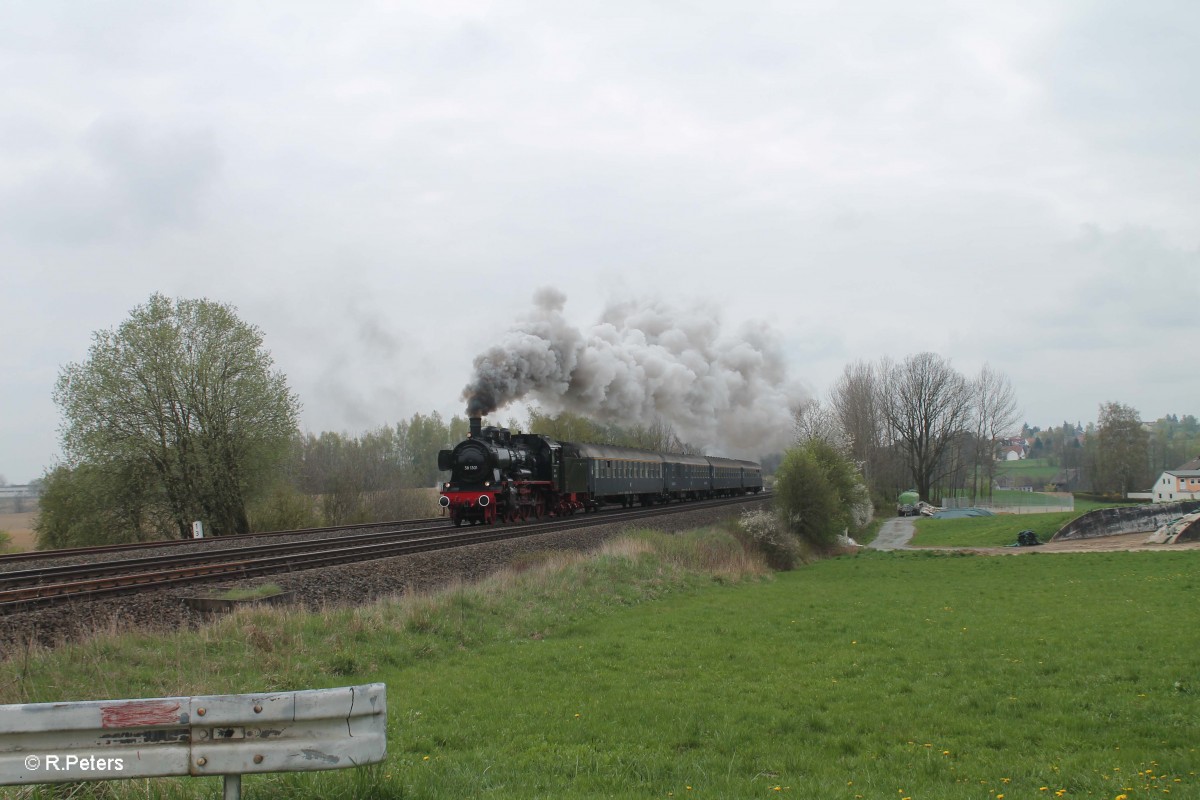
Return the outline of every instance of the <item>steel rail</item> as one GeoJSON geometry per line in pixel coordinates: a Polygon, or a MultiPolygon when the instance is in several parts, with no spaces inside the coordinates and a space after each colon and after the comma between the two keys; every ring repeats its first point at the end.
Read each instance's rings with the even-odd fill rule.
{"type": "Polygon", "coordinates": [[[80,556],[139,549],[151,549],[174,546],[193,546],[201,548],[217,543],[261,537],[267,538],[291,535],[303,535],[394,526],[433,523],[447,519],[444,517],[434,517],[408,520],[389,521],[304,529],[255,532],[219,536],[200,539],[174,539],[66,548],[50,550],[0,554],[0,564],[14,562],[76,556],[80,556]]]}
{"type": "Polygon", "coordinates": [[[249,558],[253,556],[308,551],[322,543],[335,544],[340,547],[349,545],[396,538],[409,538],[442,529],[420,528],[397,531],[393,530],[244,547],[230,547],[170,555],[158,555],[101,562],[59,565],[0,572],[0,591],[5,589],[47,583],[107,576],[116,572],[136,573],[180,565],[219,562],[224,559],[249,558]]]}
{"type": "MultiPolygon", "coordinates": [[[[764,499],[758,494],[685,505],[671,505],[605,514],[567,518],[542,524],[456,528],[441,534],[424,531],[394,532],[399,535],[384,541],[364,542],[347,547],[344,539],[321,539],[295,544],[309,545],[307,552],[276,553],[247,559],[243,558],[126,574],[114,574],[50,584],[43,583],[0,591],[0,613],[60,604],[80,599],[91,599],[220,579],[231,580],[397,556],[595,526],[613,524],[764,499]]],[[[229,550],[225,555],[243,554],[247,547],[229,550]]]]}

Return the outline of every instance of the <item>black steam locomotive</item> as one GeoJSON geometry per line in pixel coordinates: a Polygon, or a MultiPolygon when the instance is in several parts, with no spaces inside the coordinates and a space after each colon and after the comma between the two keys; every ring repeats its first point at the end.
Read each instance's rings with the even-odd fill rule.
{"type": "Polygon", "coordinates": [[[763,487],[761,466],[751,461],[660,453],[631,448],[562,442],[537,434],[514,434],[505,428],[482,427],[480,418],[472,418],[470,435],[451,450],[439,451],[438,468],[450,472],[450,479],[442,484],[440,501],[455,525],[521,521],[548,515],[565,516],[581,511],[594,511],[603,504],[644,505],[680,500],[758,493],[763,487]]]}

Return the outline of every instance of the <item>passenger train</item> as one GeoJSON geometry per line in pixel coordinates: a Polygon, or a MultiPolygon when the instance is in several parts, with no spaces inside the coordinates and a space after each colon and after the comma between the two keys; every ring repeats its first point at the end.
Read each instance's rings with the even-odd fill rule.
{"type": "Polygon", "coordinates": [[[472,418],[469,436],[452,449],[438,452],[438,469],[450,472],[449,480],[442,483],[440,502],[454,524],[491,524],[541,518],[548,515],[565,516],[581,511],[593,511],[605,504],[641,505],[755,493],[763,491],[762,467],[754,462],[724,458],[663,453],[632,448],[558,441],[544,435],[512,433],[506,428],[483,427],[480,418],[472,418]]]}

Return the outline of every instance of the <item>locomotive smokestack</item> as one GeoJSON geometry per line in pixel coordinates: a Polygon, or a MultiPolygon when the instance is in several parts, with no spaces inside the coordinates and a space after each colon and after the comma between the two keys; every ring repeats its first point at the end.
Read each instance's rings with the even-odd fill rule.
{"type": "Polygon", "coordinates": [[[470,430],[470,434],[471,438],[476,439],[480,437],[481,435],[482,426],[481,417],[477,416],[473,416],[469,418],[470,430]]]}

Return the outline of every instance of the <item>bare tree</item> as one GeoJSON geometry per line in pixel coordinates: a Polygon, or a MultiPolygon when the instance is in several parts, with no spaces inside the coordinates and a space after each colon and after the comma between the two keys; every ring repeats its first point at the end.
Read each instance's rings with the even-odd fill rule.
{"type": "Polygon", "coordinates": [[[843,457],[849,457],[851,453],[851,439],[844,429],[835,410],[814,398],[808,398],[797,404],[793,409],[794,429],[797,443],[804,444],[813,441],[820,441],[829,445],[843,457]]]}
{"type": "Polygon", "coordinates": [[[886,458],[885,443],[886,425],[880,410],[879,370],[869,362],[859,361],[844,368],[843,374],[830,391],[830,405],[850,443],[850,456],[860,465],[869,487],[878,489],[886,458]]]}
{"type": "Polygon", "coordinates": [[[995,443],[997,439],[1011,432],[1020,417],[1015,393],[1007,376],[992,369],[989,364],[985,364],[972,385],[975,421],[976,467],[972,490],[973,498],[979,494],[978,485],[980,477],[985,477],[989,495],[995,471],[995,443]]]}
{"type": "Polygon", "coordinates": [[[881,368],[881,392],[879,396],[881,413],[897,443],[906,455],[910,473],[921,497],[932,501],[932,490],[957,466],[948,459],[951,446],[958,441],[958,435],[969,428],[971,420],[972,397],[968,382],[947,360],[936,354],[927,352],[910,356],[901,364],[882,363],[881,368]]]}

